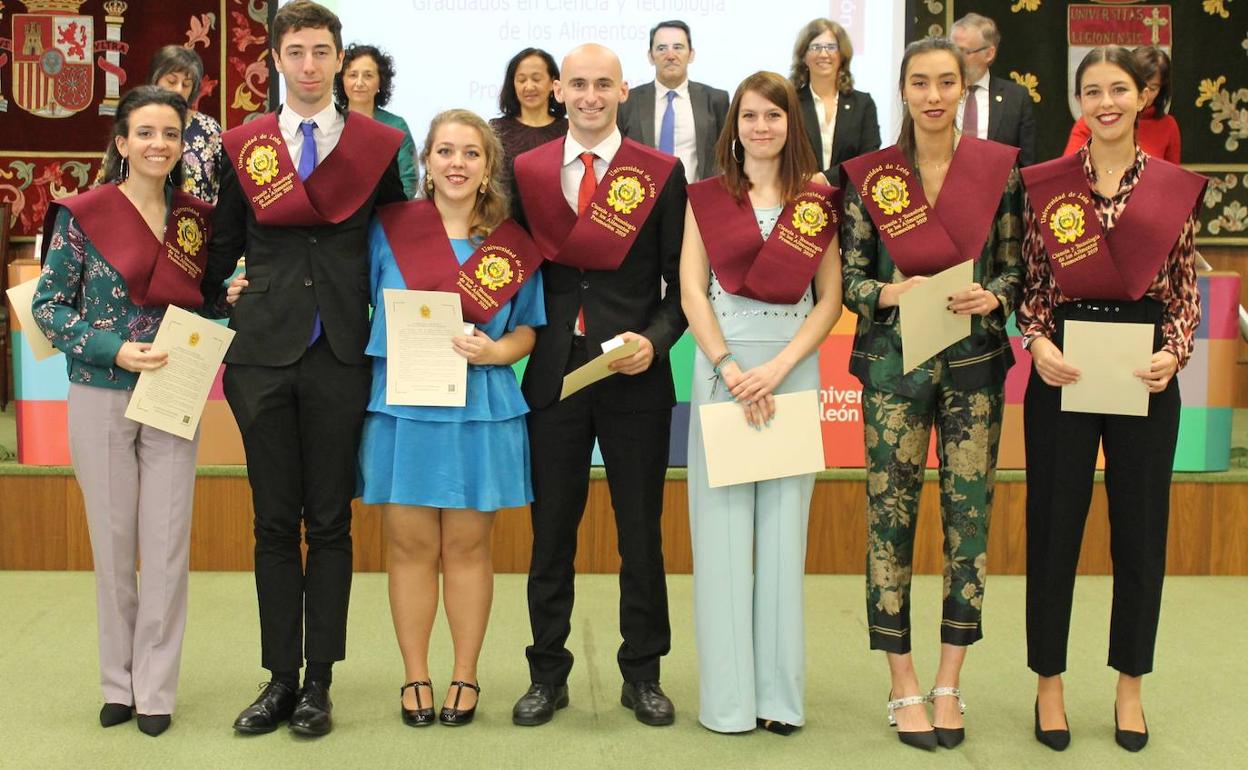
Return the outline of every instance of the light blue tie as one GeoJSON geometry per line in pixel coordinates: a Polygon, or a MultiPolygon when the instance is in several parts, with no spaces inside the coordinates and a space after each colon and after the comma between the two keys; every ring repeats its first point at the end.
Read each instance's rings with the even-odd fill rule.
{"type": "Polygon", "coordinates": [[[658,148],[663,152],[671,155],[675,155],[675,118],[673,102],[677,95],[676,91],[668,91],[666,95],[667,104],[662,118],[658,148]]]}
{"type": "Polygon", "coordinates": [[[316,126],[315,122],[309,121],[300,122],[300,128],[303,138],[302,149],[297,171],[301,180],[306,180],[317,166],[317,152],[313,132],[316,126]]]}
{"type": "MultiPolygon", "coordinates": [[[[306,180],[317,166],[317,150],[313,134],[316,124],[311,121],[300,122],[300,128],[303,138],[301,153],[297,171],[301,180],[306,180]]],[[[321,334],[322,326],[318,310],[314,316],[314,321],[309,342],[309,347],[314,344],[321,334]]]]}

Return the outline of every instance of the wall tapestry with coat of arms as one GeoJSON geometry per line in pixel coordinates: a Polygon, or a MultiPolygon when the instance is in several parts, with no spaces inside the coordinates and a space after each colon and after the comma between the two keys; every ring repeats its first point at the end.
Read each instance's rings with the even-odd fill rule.
{"type": "Polygon", "coordinates": [[[1047,160],[1062,154],[1079,107],[1073,96],[1075,69],[1088,50],[1099,45],[1158,45],[1172,57],[1171,113],[1179,124],[1182,141],[1182,166],[1210,177],[1199,220],[1198,243],[1248,246],[1248,0],[1174,0],[1168,3],[1110,0],[907,0],[908,38],[947,34],[952,21],[971,11],[989,16],[997,23],[1002,39],[992,73],[1010,78],[1028,89],[1033,102],[1037,133],[1037,160],[1047,160]]]}
{"type": "Polygon", "coordinates": [[[14,236],[29,239],[40,229],[49,201],[87,189],[96,177],[120,96],[128,89],[148,82],[151,57],[160,47],[174,43],[194,50],[204,62],[205,73],[196,108],[230,128],[266,110],[269,74],[267,35],[268,2],[261,0],[0,0],[0,202],[10,203],[14,236]]]}

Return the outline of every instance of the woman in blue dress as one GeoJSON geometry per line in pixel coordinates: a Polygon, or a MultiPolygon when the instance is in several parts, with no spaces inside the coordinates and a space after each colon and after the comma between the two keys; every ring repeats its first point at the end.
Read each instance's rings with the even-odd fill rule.
{"type": "Polygon", "coordinates": [[[511,366],[532,351],[536,327],[545,323],[541,276],[537,270],[504,270],[520,287],[484,324],[453,339],[454,350],[469,361],[465,407],[392,406],[387,404],[385,289],[435,289],[441,285],[419,285],[443,266],[436,258],[453,254],[452,276],[499,227],[519,229],[505,220],[509,204],[500,184],[501,146],[482,118],[466,110],[452,110],[435,116],[424,143],[422,199],[384,208],[370,231],[371,289],[375,311],[367,353],[373,357],[373,385],[363,431],[361,462],[364,503],[381,504],[387,545],[390,604],[407,681],[401,690],[403,722],[418,727],[435,721],[428,659],[429,640],[438,604],[439,564],[443,573],[443,595],[455,653],[451,685],[437,720],[450,725],[467,724],[473,717],[479,693],[476,670],[492,601],[491,529],[497,509],[524,505],[532,500],[528,444],[524,416],[528,410],[511,366]]]}
{"type": "Polygon", "coordinates": [[[841,286],[834,192],[817,171],[815,157],[806,139],[794,86],[778,74],[760,71],[744,80],[736,91],[716,154],[724,174],[690,186],[680,272],[682,304],[696,341],[689,439],[688,485],[694,569],[694,610],[700,681],[699,722],[715,732],[734,733],[760,728],[786,736],[804,723],[804,664],[803,587],[807,526],[815,474],[710,488],[708,481],[699,406],[733,400],[742,408],[742,418],[758,430],[767,430],[775,413],[775,395],[820,388],[818,349],[841,313],[841,286]],[[805,252],[785,248],[800,239],[805,252]]]}

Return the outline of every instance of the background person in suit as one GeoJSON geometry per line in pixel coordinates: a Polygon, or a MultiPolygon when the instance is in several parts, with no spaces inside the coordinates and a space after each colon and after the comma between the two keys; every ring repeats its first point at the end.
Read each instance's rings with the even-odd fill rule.
{"type": "Polygon", "coordinates": [[[358,114],[337,112],[331,100],[334,77],[342,64],[341,21],[331,11],[309,0],[297,0],[278,10],[271,31],[273,57],[287,88],[281,111],[244,124],[223,135],[227,155],[203,285],[209,303],[246,252],[246,283],[230,315],[236,335],[227,356],[223,387],[242,434],[255,513],[255,570],[261,634],[261,663],[273,676],[260,696],[236,718],[234,730],[249,734],[271,732],[288,719],[293,732],[320,736],[330,731],[332,663],[345,657],[347,612],[352,574],[351,501],[355,491],[358,445],[372,376],[365,348],[369,333],[368,225],[376,205],[405,200],[396,158],[403,134],[358,114]],[[306,656],[307,668],[302,690],[297,681],[306,656]],[[306,568],[300,547],[301,538],[307,543],[306,568]]]}
{"type": "Polygon", "coordinates": [[[964,134],[977,138],[992,140],[1020,148],[1018,162],[1021,167],[1035,163],[1035,126],[1030,95],[1026,89],[1010,80],[991,75],[989,69],[996,56],[1001,37],[994,20],[976,13],[968,13],[953,24],[950,37],[963,54],[968,74],[968,91],[958,111],[958,124],[964,134]]]}
{"type": "Polygon", "coordinates": [[[716,175],[715,145],[725,123],[730,98],[726,91],[688,80],[688,67],[695,57],[688,25],[681,20],[661,21],[651,30],[648,59],[655,68],[656,80],[631,89],[630,98],[619,105],[618,124],[623,136],[680,158],[688,180],[695,181],[716,175]]]}
{"type": "Polygon", "coordinates": [[[793,51],[790,78],[797,90],[804,126],[820,170],[826,170],[825,177],[834,185],[840,184],[840,165],[843,161],[879,149],[881,142],[876,107],[870,95],[853,89],[853,79],[850,68],[853,52],[852,44],[846,31],[837,23],[825,18],[817,18],[808,23],[799,34],[793,51]]]}
{"type": "MultiPolygon", "coordinates": [[[[539,328],[521,388],[532,410],[528,416],[534,499],[531,510],[534,539],[527,594],[534,643],[526,649],[532,684],[513,709],[513,722],[528,726],[544,724],[568,703],[567,679],[574,659],[566,647],[573,606],[577,530],[585,508],[594,441],[600,442],[619,537],[621,645],[617,657],[624,682],[621,701],[646,725],[666,725],[674,721],[674,707],[659,686],[660,658],[670,650],[670,629],[660,527],[674,393],[668,352],[687,326],[680,306],[679,263],[686,199],[684,171],[679,161],[621,137],[616,125],[616,107],[628,94],[618,57],[608,49],[592,43],[575,49],[564,59],[556,94],[569,110],[570,134],[519,157],[514,170],[518,197],[514,210],[550,261],[543,265],[547,325],[539,328]],[[633,240],[614,269],[580,269],[571,262],[587,263],[598,255],[597,247],[564,255],[562,232],[551,222],[569,223],[597,197],[613,162],[628,154],[630,163],[667,178],[655,186],[653,207],[633,233],[633,240]],[[616,374],[560,401],[562,377],[601,352],[601,343],[616,337],[641,345],[636,353],[611,364],[616,374]]],[[[605,250],[623,247],[601,232],[605,250]]],[[[631,171],[615,181],[637,183],[631,171]]]]}

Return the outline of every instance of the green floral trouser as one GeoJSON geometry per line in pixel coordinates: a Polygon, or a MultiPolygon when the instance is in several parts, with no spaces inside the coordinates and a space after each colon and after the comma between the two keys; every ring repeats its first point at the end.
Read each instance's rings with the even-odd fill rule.
{"type": "Polygon", "coordinates": [[[871,648],[902,654],[910,652],[910,592],[914,538],[931,427],[936,423],[944,542],[944,581],[941,641],[966,646],[982,638],[981,613],[986,569],[989,520],[1004,401],[1002,385],[966,392],[955,388],[943,362],[938,362],[932,376],[936,385],[926,398],[915,399],[866,387],[862,392],[867,470],[868,530],[866,563],[867,607],[871,648]]]}

